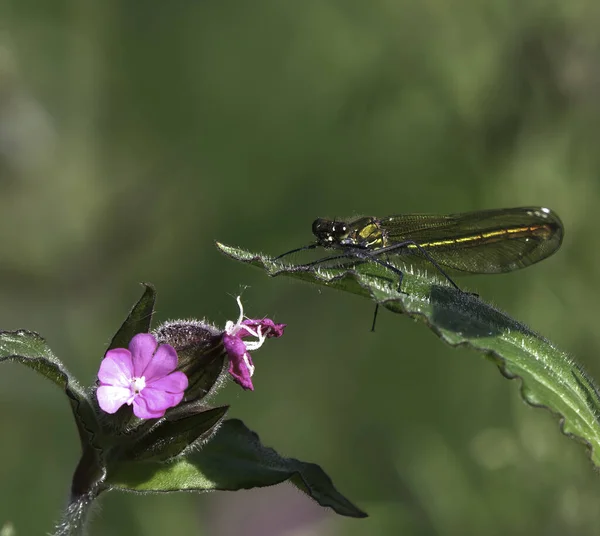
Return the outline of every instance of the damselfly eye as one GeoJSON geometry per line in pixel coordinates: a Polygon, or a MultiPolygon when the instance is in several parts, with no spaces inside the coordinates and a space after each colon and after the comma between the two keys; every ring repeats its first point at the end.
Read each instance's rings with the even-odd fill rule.
{"type": "Polygon", "coordinates": [[[313,222],[312,227],[312,231],[314,235],[318,237],[325,233],[329,232],[330,223],[326,220],[319,218],[313,222]]]}
{"type": "Polygon", "coordinates": [[[336,224],[329,220],[319,218],[313,222],[312,229],[313,233],[317,239],[320,244],[330,244],[337,240],[336,228],[336,224]]]}

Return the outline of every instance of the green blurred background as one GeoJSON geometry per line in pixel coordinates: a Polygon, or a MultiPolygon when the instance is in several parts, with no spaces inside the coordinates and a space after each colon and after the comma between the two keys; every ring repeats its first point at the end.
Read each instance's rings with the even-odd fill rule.
{"type": "MultiPolygon", "coordinates": [[[[275,255],[311,241],[310,224],[316,216],[386,215],[403,212],[454,212],[523,205],[548,205],[561,215],[567,232],[561,251],[550,260],[518,273],[459,282],[553,340],[600,379],[598,310],[600,255],[600,149],[600,4],[592,0],[342,0],[166,1],[1,0],[0,9],[0,328],[38,330],[81,382],[92,382],[108,341],[142,290],[137,282],[152,281],[159,291],[157,319],[205,317],[221,325],[238,314],[234,298],[241,290],[249,316],[268,315],[289,325],[286,336],[260,350],[253,394],[230,384],[219,396],[263,441],[283,454],[321,464],[341,491],[371,515],[367,520],[344,519],[318,507],[288,485],[237,493],[156,496],[108,495],[94,518],[90,535],[319,535],[585,535],[598,534],[600,483],[583,446],[561,435],[556,417],[522,403],[516,382],[507,381],[477,353],[446,346],[422,325],[384,311],[375,334],[369,331],[373,305],[361,298],[266,275],[221,256],[213,246],[214,239],[275,255]]],[[[18,365],[3,365],[0,383],[3,438],[0,444],[0,524],[10,519],[20,535],[47,534],[64,504],[80,448],[65,396],[42,378],[18,365]]]]}

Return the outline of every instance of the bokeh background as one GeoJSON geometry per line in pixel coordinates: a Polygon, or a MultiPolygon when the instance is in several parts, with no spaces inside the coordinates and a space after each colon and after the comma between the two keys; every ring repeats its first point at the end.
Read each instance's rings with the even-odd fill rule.
{"type": "MultiPolygon", "coordinates": [[[[600,521],[600,480],[583,447],[560,434],[556,417],[521,402],[517,382],[507,381],[477,353],[444,345],[422,325],[383,311],[375,334],[369,331],[373,305],[361,298],[266,275],[219,255],[214,239],[275,255],[311,241],[310,224],[316,216],[386,215],[404,212],[456,212],[517,205],[548,205],[561,215],[567,231],[562,249],[551,259],[521,272],[462,280],[464,285],[547,336],[600,379],[598,308],[600,285],[600,37],[600,4],[592,0],[321,0],[185,1],[1,0],[0,11],[0,328],[38,330],[81,382],[92,382],[107,343],[142,290],[138,282],[153,281],[159,292],[157,320],[203,316],[220,325],[238,314],[233,297],[242,291],[247,313],[290,324],[285,336],[260,350],[253,394],[228,385],[218,399],[280,453],[321,464],[342,492],[370,514],[367,520],[344,519],[322,509],[288,485],[237,493],[155,496],[107,495],[94,519],[90,535],[381,535],[596,535],[600,521]]],[[[64,395],[40,377],[18,365],[1,366],[0,523],[11,520],[19,535],[47,534],[63,506],[79,454],[77,435],[64,395]]]]}

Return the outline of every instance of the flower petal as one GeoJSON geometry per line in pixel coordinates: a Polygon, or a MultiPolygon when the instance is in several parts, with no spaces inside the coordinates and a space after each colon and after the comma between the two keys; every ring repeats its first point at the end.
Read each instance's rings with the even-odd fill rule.
{"type": "MultiPolygon", "coordinates": [[[[250,372],[243,358],[241,359],[230,359],[229,372],[233,379],[237,383],[246,390],[254,390],[250,372]]],[[[249,353],[248,356],[249,359],[249,353]]]]}
{"type": "Polygon", "coordinates": [[[154,336],[148,333],[139,333],[133,337],[129,344],[129,350],[131,351],[135,377],[140,377],[145,376],[146,368],[151,361],[157,346],[157,342],[154,336]]]}
{"type": "Polygon", "coordinates": [[[116,348],[107,352],[105,358],[102,360],[98,374],[98,378],[102,384],[124,387],[128,387],[133,374],[133,369],[132,356],[129,350],[122,348],[116,348]]]}
{"type": "Polygon", "coordinates": [[[156,351],[152,359],[148,364],[144,372],[145,379],[147,384],[163,378],[173,371],[177,366],[178,358],[175,350],[170,344],[161,344],[156,351]]]}
{"type": "Polygon", "coordinates": [[[223,334],[223,344],[226,351],[231,359],[241,359],[246,352],[247,351],[245,343],[240,339],[239,334],[235,335],[223,334]]]}
{"type": "Polygon", "coordinates": [[[133,412],[135,416],[141,419],[157,419],[163,417],[166,410],[166,408],[162,409],[158,411],[154,411],[149,408],[147,402],[143,396],[137,396],[133,402],[133,412]]]}
{"type": "Polygon", "coordinates": [[[102,385],[97,388],[96,395],[100,407],[104,412],[112,414],[116,412],[131,396],[131,390],[128,388],[118,386],[102,385]]]}
{"type": "Polygon", "coordinates": [[[163,411],[180,403],[183,398],[183,392],[175,393],[169,393],[159,389],[154,389],[151,387],[146,387],[140,395],[145,401],[149,411],[154,412],[163,411]]]}
{"type": "Polygon", "coordinates": [[[161,390],[170,393],[183,393],[188,386],[188,378],[182,371],[176,371],[158,380],[145,384],[147,385],[146,389],[149,388],[161,390]]]}
{"type": "Polygon", "coordinates": [[[242,326],[237,335],[241,337],[251,336],[253,335],[243,328],[244,325],[252,328],[255,332],[258,327],[262,328],[262,333],[266,334],[267,338],[277,338],[282,336],[285,328],[287,324],[277,324],[271,319],[266,318],[262,319],[247,319],[242,322],[242,326]]]}
{"type": "Polygon", "coordinates": [[[223,337],[223,343],[230,359],[229,372],[235,381],[246,390],[253,390],[253,385],[251,379],[251,372],[248,367],[248,364],[245,358],[246,355],[249,363],[251,360],[244,343],[239,337],[239,332],[237,337],[226,334],[223,337]]]}

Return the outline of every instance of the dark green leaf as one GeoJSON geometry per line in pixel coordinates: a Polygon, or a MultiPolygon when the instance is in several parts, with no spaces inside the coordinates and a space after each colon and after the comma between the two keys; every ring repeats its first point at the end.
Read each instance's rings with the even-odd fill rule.
{"type": "Polygon", "coordinates": [[[225,421],[210,441],[200,450],[166,464],[152,462],[124,463],[114,469],[107,479],[107,484],[117,489],[142,492],[147,491],[178,491],[235,490],[269,486],[289,480],[302,491],[306,493],[322,506],[331,508],[339,514],[354,517],[367,516],[336,490],[330,479],[318,465],[304,462],[291,458],[283,458],[272,449],[262,445],[257,435],[236,419],[225,421]]]}
{"type": "Polygon", "coordinates": [[[144,282],[145,292],[132,309],[127,318],[120,328],[114,336],[107,350],[118,348],[127,348],[132,338],[139,333],[149,333],[154,309],[156,294],[154,287],[150,284],[144,282]]]}
{"type": "Polygon", "coordinates": [[[23,364],[41,374],[61,388],[68,397],[77,425],[83,448],[88,444],[95,444],[99,429],[94,409],[84,390],[70,374],[61,362],[55,357],[44,339],[38,333],[23,330],[9,332],[0,330],[0,362],[7,361],[15,361],[23,364]]]}

